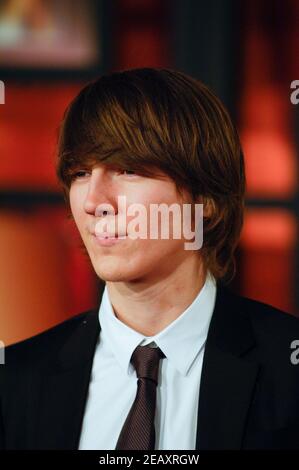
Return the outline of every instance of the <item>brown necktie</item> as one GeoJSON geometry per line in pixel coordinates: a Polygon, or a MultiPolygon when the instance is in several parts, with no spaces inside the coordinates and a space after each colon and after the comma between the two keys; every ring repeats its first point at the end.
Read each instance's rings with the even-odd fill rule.
{"type": "Polygon", "coordinates": [[[158,380],[159,360],[166,356],[159,348],[146,346],[137,346],[132,355],[131,361],[136,370],[138,380],[136,397],[127,417],[120,434],[116,446],[116,450],[153,450],[155,445],[155,430],[154,423],[156,404],[156,388],[158,380]]]}

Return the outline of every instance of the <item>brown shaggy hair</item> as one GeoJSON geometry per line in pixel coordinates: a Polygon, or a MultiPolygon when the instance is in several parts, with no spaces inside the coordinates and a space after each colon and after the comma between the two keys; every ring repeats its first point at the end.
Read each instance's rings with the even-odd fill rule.
{"type": "Polygon", "coordinates": [[[203,83],[179,71],[169,69],[139,68],[104,75],[84,87],[67,108],[61,125],[58,146],[57,176],[62,186],[64,197],[69,209],[69,191],[74,170],[99,162],[111,163],[121,169],[131,168],[147,177],[153,175],[158,168],[173,179],[179,192],[182,188],[188,191],[193,201],[202,202],[209,215],[204,218],[203,246],[200,250],[205,265],[217,279],[228,282],[234,277],[236,271],[234,253],[238,243],[243,222],[245,183],[244,159],[238,135],[225,108],[220,101],[203,83]]]}

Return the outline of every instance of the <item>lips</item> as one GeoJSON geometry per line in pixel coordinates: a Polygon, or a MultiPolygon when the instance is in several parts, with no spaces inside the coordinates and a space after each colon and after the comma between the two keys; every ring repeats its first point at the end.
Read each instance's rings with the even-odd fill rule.
{"type": "Polygon", "coordinates": [[[92,235],[93,241],[96,245],[103,247],[112,247],[115,245],[122,244],[120,243],[125,242],[126,236],[111,236],[113,234],[109,234],[110,236],[106,235],[106,237],[103,233],[98,236],[94,234],[92,235]]]}
{"type": "Polygon", "coordinates": [[[123,233],[117,234],[108,232],[104,232],[100,233],[94,232],[96,233],[92,233],[97,237],[95,238],[102,239],[121,239],[126,238],[126,234],[121,234],[123,233]]]}

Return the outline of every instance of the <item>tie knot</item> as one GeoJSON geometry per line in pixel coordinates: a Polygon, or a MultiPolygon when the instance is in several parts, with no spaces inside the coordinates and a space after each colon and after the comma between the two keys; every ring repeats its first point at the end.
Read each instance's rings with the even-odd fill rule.
{"type": "Polygon", "coordinates": [[[141,346],[137,346],[132,355],[131,361],[136,371],[138,378],[147,378],[153,380],[157,384],[158,380],[159,360],[165,356],[161,349],[157,347],[141,346]]]}

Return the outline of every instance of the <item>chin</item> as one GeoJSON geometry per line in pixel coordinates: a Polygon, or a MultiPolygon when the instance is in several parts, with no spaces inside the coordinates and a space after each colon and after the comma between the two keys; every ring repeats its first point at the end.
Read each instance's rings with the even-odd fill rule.
{"type": "Polygon", "coordinates": [[[140,280],[143,276],[141,272],[137,270],[131,269],[121,269],[120,266],[115,265],[111,266],[100,266],[95,267],[95,271],[99,278],[106,282],[106,281],[111,282],[132,282],[140,280]]]}
{"type": "Polygon", "coordinates": [[[104,281],[108,281],[113,282],[129,281],[131,277],[129,273],[128,274],[125,270],[121,270],[120,267],[114,264],[113,266],[94,266],[94,268],[98,277],[104,281]]]}
{"type": "Polygon", "coordinates": [[[97,272],[98,277],[105,282],[118,282],[127,281],[122,276],[116,273],[108,273],[100,271],[101,272],[97,272]]]}

